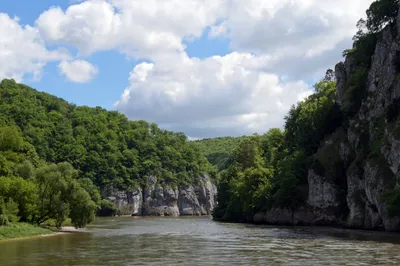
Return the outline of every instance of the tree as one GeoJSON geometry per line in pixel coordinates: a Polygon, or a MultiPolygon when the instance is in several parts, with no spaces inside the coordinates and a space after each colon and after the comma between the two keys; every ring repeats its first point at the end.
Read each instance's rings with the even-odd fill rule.
{"type": "Polygon", "coordinates": [[[32,214],[37,210],[36,204],[37,198],[37,188],[35,184],[31,182],[20,177],[0,177],[0,196],[4,201],[6,203],[12,201],[16,203],[18,207],[18,217],[23,221],[28,221],[32,218],[32,214]]]}
{"type": "Polygon", "coordinates": [[[335,72],[331,69],[328,69],[326,72],[325,76],[323,80],[325,82],[335,82],[336,80],[335,76],[335,72]]]}
{"type": "Polygon", "coordinates": [[[70,208],[69,215],[71,219],[72,224],[77,228],[82,228],[94,220],[95,216],[95,211],[97,210],[98,206],[92,199],[89,193],[82,187],[80,185],[75,179],[69,184],[68,191],[68,203],[70,208]]]}
{"type": "MultiPolygon", "coordinates": [[[[6,136],[21,136],[27,145],[16,151],[12,150],[6,154],[0,152],[0,175],[25,175],[30,173],[28,168],[15,170],[15,165],[20,164],[25,161],[30,161],[35,168],[42,162],[55,163],[68,162],[79,172],[80,178],[88,178],[101,189],[110,184],[118,189],[133,190],[139,183],[144,182],[149,175],[156,175],[160,181],[170,182],[176,185],[194,181],[198,176],[212,169],[202,153],[181,133],[175,133],[160,129],[156,124],[151,124],[145,121],[129,121],[126,116],[115,111],[108,111],[100,107],[92,108],[84,106],[80,107],[70,104],[62,99],[35,90],[11,80],[4,79],[0,84],[0,126],[12,128],[18,134],[8,134],[5,129],[6,136]],[[30,158],[33,151],[37,158],[30,158]],[[28,171],[24,174],[18,170],[28,171]]],[[[6,146],[13,142],[5,141],[6,146]]]]}
{"type": "Polygon", "coordinates": [[[307,186],[307,175],[308,171],[307,166],[307,160],[302,151],[297,151],[291,154],[287,154],[279,162],[277,166],[276,173],[273,180],[273,188],[272,201],[274,205],[279,207],[286,208],[294,208],[298,206],[304,199],[306,195],[303,193],[302,186],[307,186]]]}
{"type": "Polygon", "coordinates": [[[62,175],[58,165],[53,164],[53,165],[42,167],[37,170],[35,176],[35,182],[38,187],[38,210],[37,214],[33,217],[33,221],[38,224],[40,224],[50,219],[56,219],[58,228],[62,223],[68,216],[69,212],[69,207],[66,193],[68,182],[71,177],[69,176],[62,175]]]}
{"type": "Polygon", "coordinates": [[[4,226],[11,222],[15,222],[19,220],[18,213],[18,204],[16,203],[11,199],[9,199],[6,203],[3,198],[0,197],[0,226],[4,226]]]}
{"type": "Polygon", "coordinates": [[[98,216],[114,216],[117,211],[117,210],[115,206],[110,200],[104,199],[101,202],[101,208],[97,213],[98,216]]]}
{"type": "Polygon", "coordinates": [[[400,2],[399,0],[377,0],[372,3],[366,12],[367,14],[367,21],[366,25],[368,29],[372,32],[378,32],[382,30],[386,25],[394,23],[398,15],[399,8],[400,2]]]}
{"type": "Polygon", "coordinates": [[[144,184],[148,176],[155,175],[159,181],[175,186],[193,184],[205,173],[210,173],[212,177],[216,177],[216,169],[210,165],[201,150],[182,133],[175,133],[161,129],[155,124],[151,124],[145,121],[129,121],[126,116],[115,111],[108,111],[100,107],[92,108],[85,106],[76,106],[64,100],[17,83],[13,80],[3,79],[0,84],[0,176],[14,179],[9,183],[22,192],[9,196],[12,189],[7,190],[7,198],[4,198],[5,204],[11,199],[18,204],[18,215],[22,220],[40,224],[49,219],[54,219],[59,227],[68,216],[76,226],[82,226],[93,219],[92,213],[101,205],[101,197],[99,192],[109,186],[122,190],[132,190],[144,184]],[[93,211],[93,202],[97,206],[93,211]]]}
{"type": "Polygon", "coordinates": [[[97,186],[95,186],[93,182],[90,179],[86,178],[77,179],[80,186],[81,187],[87,191],[90,196],[91,200],[96,204],[96,208],[100,208],[101,202],[101,196],[97,186]]]}
{"type": "MultiPolygon", "coordinates": [[[[56,219],[56,227],[60,227],[67,217],[70,217],[73,225],[77,227],[83,227],[94,219],[94,215],[97,208],[96,204],[92,199],[91,195],[84,189],[76,179],[77,171],[68,163],[59,163],[61,164],[47,166],[37,169],[35,176],[35,181],[38,187],[38,209],[37,214],[33,219],[34,222],[40,224],[50,219],[56,219]]],[[[95,200],[98,196],[96,192],[88,181],[81,181],[92,193],[95,200]]]]}
{"type": "Polygon", "coordinates": [[[342,116],[339,107],[336,103],[336,93],[335,82],[330,82],[322,81],[314,85],[315,93],[300,103],[296,106],[293,106],[285,118],[285,130],[286,128],[285,141],[288,146],[290,152],[297,150],[303,151],[306,155],[310,155],[315,152],[325,134],[332,133],[340,124],[342,120],[342,116]]]}

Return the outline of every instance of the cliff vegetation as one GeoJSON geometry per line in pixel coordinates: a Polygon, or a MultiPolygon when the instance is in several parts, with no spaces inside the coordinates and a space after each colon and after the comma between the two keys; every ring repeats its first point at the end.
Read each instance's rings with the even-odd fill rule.
{"type": "Polygon", "coordinates": [[[263,136],[255,136],[242,142],[233,154],[230,165],[222,172],[218,190],[218,205],[214,212],[214,218],[218,220],[278,224],[310,224],[339,225],[352,228],[381,229],[393,231],[400,231],[400,133],[400,21],[398,0],[378,0],[373,2],[366,12],[366,20],[362,19],[357,23],[358,31],[354,37],[353,47],[343,52],[346,61],[337,64],[334,71],[328,69],[326,77],[314,86],[315,92],[303,101],[292,107],[285,119],[285,130],[273,129],[263,136]]]}

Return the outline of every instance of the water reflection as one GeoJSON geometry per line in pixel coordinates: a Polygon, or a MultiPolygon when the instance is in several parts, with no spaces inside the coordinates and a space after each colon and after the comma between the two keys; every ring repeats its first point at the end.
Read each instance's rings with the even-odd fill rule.
{"type": "Polygon", "coordinates": [[[0,243],[0,265],[178,265],[342,265],[400,265],[400,235],[383,232],[357,231],[318,227],[279,227],[221,223],[212,222],[210,218],[144,218],[118,217],[112,218],[100,219],[88,228],[90,233],[65,234],[51,237],[12,241],[0,243]]]}

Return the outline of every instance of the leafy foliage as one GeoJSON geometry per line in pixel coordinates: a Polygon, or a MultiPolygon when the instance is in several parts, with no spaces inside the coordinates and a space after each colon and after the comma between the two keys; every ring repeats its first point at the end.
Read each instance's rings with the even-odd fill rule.
{"type": "MultiPolygon", "coordinates": [[[[190,142],[184,134],[171,132],[159,129],[157,125],[148,123],[144,121],[130,121],[123,115],[115,111],[108,111],[99,107],[93,108],[84,106],[78,107],[58,98],[45,93],[39,92],[24,85],[16,83],[12,80],[3,80],[0,84],[0,126],[5,127],[3,135],[0,131],[0,138],[18,132],[20,137],[25,139],[26,147],[17,142],[13,145],[13,153],[20,153],[26,150],[26,156],[18,159],[18,164],[26,160],[37,166],[38,159],[51,163],[69,162],[77,171],[80,178],[88,178],[102,190],[108,184],[120,189],[131,189],[138,185],[150,175],[154,175],[168,183],[180,184],[193,182],[193,178],[204,172],[215,172],[197,146],[190,142]],[[26,157],[36,150],[38,157],[36,161],[26,157]]],[[[2,165],[2,158],[0,155],[0,174],[7,175],[11,173],[12,165],[2,165]]]]}
{"type": "Polygon", "coordinates": [[[247,138],[247,136],[240,137],[222,137],[207,139],[198,140],[194,141],[196,145],[203,153],[211,164],[215,166],[220,171],[221,171],[227,168],[231,162],[229,161],[230,157],[234,151],[239,146],[240,142],[247,138]]]}
{"type": "Polygon", "coordinates": [[[321,81],[314,86],[316,92],[295,107],[293,106],[285,118],[285,130],[286,128],[285,140],[288,146],[290,152],[297,150],[303,151],[305,155],[309,156],[315,152],[324,136],[333,132],[342,122],[342,115],[340,111],[340,107],[335,103],[335,82],[321,81]]]}
{"type": "Polygon", "coordinates": [[[293,209],[304,203],[307,195],[307,174],[309,166],[309,157],[315,153],[325,135],[333,132],[340,124],[342,120],[341,112],[335,102],[335,82],[330,79],[325,79],[315,85],[315,93],[291,109],[287,117],[284,132],[279,129],[271,129],[265,135],[249,137],[241,141],[238,147],[232,154],[230,160],[231,164],[227,169],[221,172],[218,190],[218,205],[213,214],[215,219],[219,220],[242,221],[251,221],[255,213],[277,207],[293,209]]]}
{"type": "Polygon", "coordinates": [[[366,89],[366,84],[369,68],[370,70],[372,56],[375,51],[376,44],[381,35],[381,32],[384,27],[392,25],[397,17],[400,4],[399,0],[377,0],[372,3],[367,11],[367,20],[361,19],[357,22],[358,31],[354,38],[353,49],[345,50],[343,54],[349,60],[351,60],[355,68],[351,73],[344,96],[344,102],[342,109],[345,114],[350,117],[358,111],[367,94],[366,89]]]}
{"type": "MultiPolygon", "coordinates": [[[[372,3],[367,12],[367,20],[362,19],[357,23],[358,31],[354,37],[353,49],[345,50],[343,54],[349,62],[351,69],[341,96],[341,107],[336,102],[336,91],[333,71],[328,70],[325,78],[314,86],[315,93],[291,108],[285,119],[285,132],[276,129],[270,130],[266,135],[244,140],[232,154],[229,167],[221,173],[221,179],[218,189],[218,205],[213,214],[215,219],[237,221],[250,221],[255,213],[277,207],[289,209],[294,209],[305,203],[308,186],[307,173],[310,168],[319,175],[328,178],[345,194],[347,189],[346,169],[360,173],[364,170],[362,163],[367,158],[378,163],[382,159],[381,148],[384,141],[384,130],[389,124],[393,136],[399,136],[395,122],[399,116],[399,104],[397,99],[390,103],[386,115],[379,117],[365,125],[363,121],[360,122],[359,141],[354,155],[355,159],[350,166],[339,157],[340,151],[337,144],[346,140],[343,129],[347,127],[349,119],[359,111],[362,102],[367,95],[366,85],[373,54],[382,29],[395,22],[400,4],[398,0],[379,0],[372,3]]],[[[391,215],[399,214],[399,189],[395,189],[385,195],[391,215]]],[[[393,174],[387,166],[380,175],[390,179],[393,174]]],[[[399,65],[396,57],[395,68],[399,65]]],[[[340,210],[346,212],[346,206],[340,210]]]]}
{"type": "Polygon", "coordinates": [[[107,202],[101,201],[100,191],[110,186],[119,189],[133,189],[143,184],[148,176],[154,175],[164,182],[176,185],[193,183],[200,174],[207,172],[216,177],[216,171],[202,154],[198,146],[191,142],[181,133],[175,133],[159,129],[156,124],[150,124],[144,121],[130,121],[123,115],[114,111],[107,111],[101,108],[78,107],[56,97],[35,90],[11,80],[4,79],[0,84],[0,181],[1,219],[3,224],[19,220],[39,224],[52,222],[59,228],[68,218],[75,227],[83,227],[94,219],[94,215],[103,207],[99,213],[113,214],[116,210],[107,202]]]}
{"type": "Polygon", "coordinates": [[[375,32],[381,31],[385,25],[394,23],[398,15],[398,13],[400,2],[399,0],[377,0],[371,4],[368,10],[366,11],[367,15],[367,26],[370,31],[375,32]]]}
{"type": "Polygon", "coordinates": [[[117,210],[113,203],[109,200],[103,199],[101,202],[101,207],[97,214],[99,216],[113,216],[116,214],[117,210]]]}

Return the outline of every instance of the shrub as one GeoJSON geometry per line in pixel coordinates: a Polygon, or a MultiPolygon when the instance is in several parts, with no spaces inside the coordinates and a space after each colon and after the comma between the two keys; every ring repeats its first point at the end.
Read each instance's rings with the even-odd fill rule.
{"type": "Polygon", "coordinates": [[[16,203],[11,199],[8,200],[8,202],[5,202],[3,198],[0,198],[0,225],[5,226],[3,225],[8,225],[9,222],[15,222],[19,220],[19,218],[17,215],[19,210],[18,209],[18,204],[16,203]]]}
{"type": "Polygon", "coordinates": [[[101,208],[98,212],[97,215],[100,216],[113,216],[116,214],[117,210],[115,206],[110,200],[104,199],[101,202],[101,208]]]}

